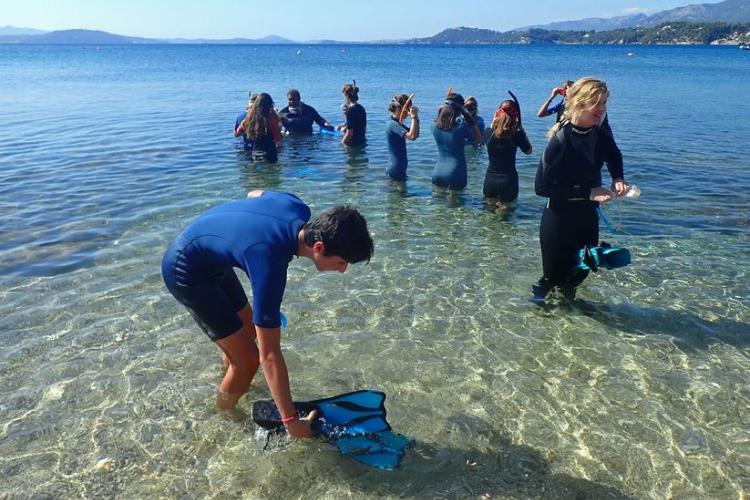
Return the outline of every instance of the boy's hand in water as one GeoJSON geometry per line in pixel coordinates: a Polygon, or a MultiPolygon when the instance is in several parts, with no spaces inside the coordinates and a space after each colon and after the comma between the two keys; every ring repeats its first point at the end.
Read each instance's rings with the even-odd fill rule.
{"type": "Polygon", "coordinates": [[[314,410],[304,418],[300,419],[296,419],[286,424],[285,425],[286,430],[289,435],[296,438],[309,438],[313,437],[311,425],[318,416],[318,410],[314,410]]]}

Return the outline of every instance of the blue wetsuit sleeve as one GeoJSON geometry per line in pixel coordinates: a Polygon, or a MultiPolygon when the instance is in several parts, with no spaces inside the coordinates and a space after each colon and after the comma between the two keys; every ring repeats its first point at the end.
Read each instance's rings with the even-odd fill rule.
{"type": "Polygon", "coordinates": [[[269,249],[250,248],[245,253],[245,271],[250,279],[253,293],[253,323],[258,326],[269,328],[274,328],[281,326],[280,315],[280,309],[286,284],[288,263],[281,261],[271,253],[269,249]]]}
{"type": "Polygon", "coordinates": [[[557,113],[560,108],[561,104],[562,106],[563,101],[560,101],[556,103],[549,106],[548,106],[547,110],[547,114],[549,115],[557,113]]]}
{"type": "Polygon", "coordinates": [[[565,146],[556,133],[549,141],[540,161],[535,178],[535,191],[537,195],[549,198],[568,199],[589,198],[591,185],[572,184],[569,179],[571,172],[565,172],[573,166],[565,163],[565,146]]]}
{"type": "Polygon", "coordinates": [[[460,129],[459,133],[463,136],[464,140],[474,144],[475,138],[473,131],[473,127],[464,122],[460,125],[460,129]]]}
{"type": "Polygon", "coordinates": [[[404,125],[395,120],[392,119],[387,122],[387,132],[392,133],[400,137],[404,137],[406,133],[410,130],[404,125]]]}

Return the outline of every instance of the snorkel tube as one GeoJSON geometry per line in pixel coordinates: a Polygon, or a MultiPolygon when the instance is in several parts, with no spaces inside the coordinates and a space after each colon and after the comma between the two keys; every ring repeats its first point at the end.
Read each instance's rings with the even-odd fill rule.
{"type": "Polygon", "coordinates": [[[513,93],[512,91],[508,90],[509,95],[510,95],[514,102],[515,103],[518,114],[519,127],[520,125],[521,127],[521,109],[520,104],[517,98],[513,93]]]}
{"type": "Polygon", "coordinates": [[[407,99],[402,106],[398,118],[399,123],[402,123],[405,118],[408,114],[412,106],[412,102],[415,95],[413,92],[407,99]]]}

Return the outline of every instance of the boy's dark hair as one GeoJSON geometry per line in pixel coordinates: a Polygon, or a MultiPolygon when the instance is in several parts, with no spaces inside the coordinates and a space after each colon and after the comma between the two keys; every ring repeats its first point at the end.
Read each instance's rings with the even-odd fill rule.
{"type": "Polygon", "coordinates": [[[349,263],[353,264],[363,261],[369,261],[374,252],[374,245],[369,233],[365,218],[355,209],[349,206],[338,206],[325,211],[312,220],[304,225],[304,240],[306,245],[311,246],[317,241],[321,241],[325,247],[324,255],[329,256],[335,255],[341,257],[349,263]]]}

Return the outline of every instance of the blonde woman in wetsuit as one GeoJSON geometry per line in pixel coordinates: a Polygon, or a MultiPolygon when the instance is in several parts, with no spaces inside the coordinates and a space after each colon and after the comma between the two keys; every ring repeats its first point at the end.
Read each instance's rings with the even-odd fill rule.
{"type": "Polygon", "coordinates": [[[552,289],[557,288],[571,301],[575,296],[576,288],[587,276],[589,272],[578,268],[579,252],[585,245],[594,246],[598,244],[599,228],[598,205],[626,193],[627,185],[624,179],[622,154],[616,144],[609,128],[601,126],[605,118],[609,93],[605,82],[587,76],[575,82],[568,90],[563,120],[555,124],[548,133],[549,140],[537,170],[535,188],[537,195],[549,198],[540,223],[540,242],[544,275],[533,287],[534,301],[542,301],[552,289]],[[605,162],[612,180],[611,190],[602,186],[601,169],[605,162]]]}

